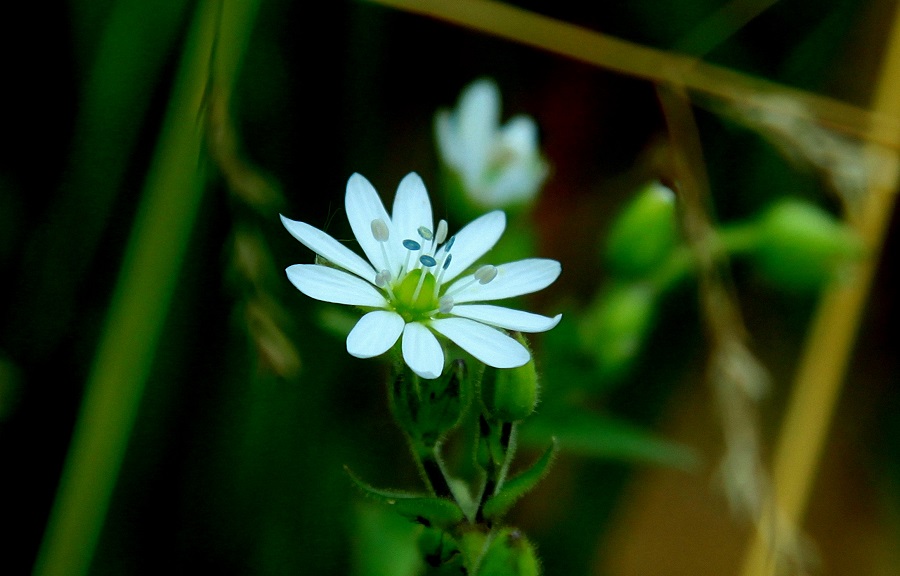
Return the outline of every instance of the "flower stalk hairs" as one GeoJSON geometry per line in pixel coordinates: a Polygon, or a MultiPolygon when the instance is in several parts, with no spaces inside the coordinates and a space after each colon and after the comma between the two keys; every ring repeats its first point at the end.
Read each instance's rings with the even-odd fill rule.
{"type": "Polygon", "coordinates": [[[366,311],[347,337],[347,352],[362,359],[382,355],[400,341],[403,360],[420,378],[436,379],[444,372],[445,356],[440,338],[452,342],[488,366],[496,368],[516,368],[531,360],[528,349],[503,331],[540,332],[553,328],[562,316],[549,317],[486,303],[539,291],[554,282],[562,269],[556,260],[533,258],[497,265],[488,264],[472,269],[473,265],[491,249],[505,230],[506,218],[502,211],[493,211],[474,220],[451,237],[445,219],[434,225],[431,204],[424,184],[418,174],[410,173],[400,182],[390,216],[370,182],[359,174],[353,174],[346,185],[345,208],[352,230],[368,261],[324,232],[308,224],[282,217],[283,226],[298,240],[324,259],[324,263],[292,265],[286,269],[288,278],[303,294],[321,301],[356,306],[366,311]]]}

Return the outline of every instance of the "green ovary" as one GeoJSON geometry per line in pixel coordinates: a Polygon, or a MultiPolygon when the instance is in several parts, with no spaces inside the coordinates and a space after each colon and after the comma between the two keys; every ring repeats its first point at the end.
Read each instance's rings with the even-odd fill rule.
{"type": "Polygon", "coordinates": [[[434,297],[435,277],[429,272],[419,269],[409,272],[394,288],[394,305],[397,312],[408,322],[427,318],[429,312],[436,310],[439,306],[438,299],[434,297]],[[414,298],[422,274],[426,274],[416,297],[414,298]]]}

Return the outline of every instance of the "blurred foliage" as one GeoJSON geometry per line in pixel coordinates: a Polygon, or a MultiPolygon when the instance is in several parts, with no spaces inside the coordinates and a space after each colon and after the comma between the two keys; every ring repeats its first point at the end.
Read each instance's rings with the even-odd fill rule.
{"type": "MultiPolygon", "coordinates": [[[[497,563],[518,549],[527,564],[537,548],[545,574],[589,574],[634,466],[661,465],[695,471],[706,455],[665,439],[656,427],[703,352],[695,289],[686,281],[648,292],[642,274],[672,254],[668,227],[633,260],[615,222],[643,184],[660,176],[662,122],[651,86],[495,38],[367,3],[262,1],[230,94],[211,126],[199,112],[183,128],[204,133],[208,143],[196,163],[205,191],[183,249],[185,264],[159,280],[172,286],[172,307],[159,313],[159,346],[140,375],[146,382],[110,505],[89,574],[161,573],[414,575],[432,534],[362,497],[342,468],[347,465],[373,485],[421,486],[401,433],[392,426],[381,365],[347,356],[341,335],[351,326],[341,312],[298,295],[281,276],[281,268],[313,257],[282,231],[277,212],[319,225],[340,240],[352,237],[340,210],[343,187],[350,172],[372,173],[376,189],[386,190],[413,169],[436,191],[440,173],[432,129],[434,112],[453,105],[462,87],[480,76],[494,77],[503,92],[503,115],[534,115],[551,172],[539,204],[509,228],[498,261],[536,254],[562,260],[564,275],[553,291],[533,301],[536,311],[565,313],[561,325],[533,343],[542,389],[534,418],[521,432],[522,450],[537,457],[551,435],[558,438],[566,481],[558,512],[546,522],[513,509],[512,518],[529,536],[507,533],[497,563]],[[217,147],[211,131],[226,126],[229,141],[217,147]],[[604,264],[603,247],[611,230],[614,237],[604,264]]],[[[103,332],[147,183],[158,176],[152,161],[198,2],[109,0],[11,6],[0,26],[6,76],[0,145],[0,446],[5,537],[0,573],[28,574],[38,553],[99,342],[107,340],[138,349],[149,339],[145,332],[103,332]]],[[[872,31],[866,27],[874,2],[782,0],[721,41],[692,33],[724,2],[714,0],[603,2],[523,0],[510,3],[647,45],[704,54],[706,60],[796,86],[860,101],[866,94],[854,61],[872,31]]],[[[768,208],[784,197],[804,200],[800,215],[834,236],[805,235],[813,253],[842,232],[832,226],[840,201],[827,180],[736,119],[697,112],[717,217],[722,224],[763,221],[773,232],[752,258],[737,259],[733,275],[764,362],[781,372],[791,370],[821,275],[790,263],[776,240],[808,229],[786,231],[768,208]],[[759,280],[796,275],[801,292],[759,280]]],[[[883,277],[875,294],[873,324],[860,360],[888,381],[852,393],[869,406],[859,432],[887,500],[900,509],[897,355],[886,345],[897,326],[893,280],[883,277]]],[[[163,218],[154,239],[166,243],[179,214],[163,218]]],[[[435,203],[452,218],[446,195],[435,203]]],[[[897,256],[893,234],[884,259],[897,256]]],[[[529,497],[543,500],[546,481],[529,497]]],[[[163,295],[147,294],[148,310],[163,295]]]]}

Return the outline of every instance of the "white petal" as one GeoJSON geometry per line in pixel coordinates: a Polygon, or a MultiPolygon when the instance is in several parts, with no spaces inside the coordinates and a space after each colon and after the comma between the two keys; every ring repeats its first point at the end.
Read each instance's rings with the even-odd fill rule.
{"type": "Polygon", "coordinates": [[[556,280],[562,270],[558,261],[549,259],[526,259],[497,266],[497,276],[489,283],[482,285],[477,282],[470,282],[473,276],[469,275],[460,279],[446,290],[446,295],[451,295],[455,303],[487,301],[513,297],[538,291],[546,287],[556,280]]]}
{"type": "Polygon", "coordinates": [[[455,169],[459,170],[462,162],[461,160],[464,150],[460,143],[455,121],[448,110],[439,110],[435,117],[435,132],[438,149],[444,162],[455,169]]]}
{"type": "Polygon", "coordinates": [[[533,333],[548,331],[557,325],[561,318],[561,314],[551,318],[537,314],[498,306],[477,304],[461,304],[453,307],[451,314],[457,316],[474,320],[487,324],[510,330],[533,333]]]}
{"type": "MultiPolygon", "coordinates": [[[[358,173],[354,173],[348,180],[345,199],[345,208],[351,228],[356,238],[369,260],[374,266],[376,271],[389,270],[396,276],[399,268],[399,264],[394,267],[394,262],[385,259],[381,244],[373,235],[371,225],[373,220],[380,219],[388,226],[390,236],[387,244],[395,244],[395,236],[391,221],[375,189],[367,179],[358,173]]],[[[387,249],[388,258],[392,259],[392,252],[387,249]]]]}
{"type": "Polygon", "coordinates": [[[463,92],[460,98],[456,117],[460,138],[465,147],[465,154],[463,158],[463,172],[470,175],[481,174],[488,160],[499,122],[500,110],[500,98],[499,89],[493,81],[488,79],[480,79],[469,85],[463,92]]]}
{"type": "Polygon", "coordinates": [[[369,358],[381,355],[392,347],[402,333],[405,323],[401,316],[392,311],[382,310],[377,310],[368,313],[361,318],[348,335],[346,343],[347,351],[352,355],[359,358],[369,358]]]}
{"type": "Polygon", "coordinates": [[[291,220],[282,215],[281,220],[286,229],[300,242],[329,261],[351,272],[370,282],[374,282],[376,272],[370,264],[326,233],[310,225],[303,222],[291,220]]]}
{"type": "Polygon", "coordinates": [[[394,200],[392,212],[393,230],[397,235],[391,244],[402,244],[403,239],[411,239],[420,243],[426,243],[418,233],[419,227],[423,226],[433,233],[432,209],[429,197],[425,186],[418,174],[413,172],[406,175],[400,183],[394,200]]]}
{"type": "Polygon", "coordinates": [[[502,235],[506,225],[506,217],[502,211],[493,211],[478,218],[461,229],[457,234],[451,249],[452,259],[444,275],[444,282],[448,282],[463,272],[493,247],[502,235]]]}
{"type": "Polygon", "coordinates": [[[442,373],[444,361],[444,355],[440,344],[435,336],[422,324],[414,322],[406,324],[403,331],[402,350],[404,360],[411,369],[422,378],[431,379],[437,378],[442,373]]]}
{"type": "Polygon", "coordinates": [[[528,362],[530,355],[527,349],[518,342],[497,329],[466,318],[448,318],[431,321],[430,326],[436,331],[445,336],[485,364],[498,368],[511,368],[521,366],[528,362]]]}
{"type": "Polygon", "coordinates": [[[343,304],[361,306],[384,307],[387,303],[385,297],[371,284],[357,277],[346,272],[322,265],[308,264],[296,264],[287,268],[286,272],[289,279],[299,290],[308,296],[322,301],[343,304]]]}
{"type": "Polygon", "coordinates": [[[522,161],[527,159],[528,157],[535,156],[537,151],[537,127],[533,119],[527,116],[522,115],[518,115],[508,121],[506,125],[500,130],[500,137],[505,147],[515,152],[517,157],[516,161],[522,161]]]}

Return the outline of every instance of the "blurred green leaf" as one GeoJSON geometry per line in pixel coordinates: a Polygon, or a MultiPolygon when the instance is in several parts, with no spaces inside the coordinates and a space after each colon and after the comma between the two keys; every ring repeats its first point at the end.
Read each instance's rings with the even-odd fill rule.
{"type": "Polygon", "coordinates": [[[695,468],[698,464],[698,456],[688,447],[656,437],[651,432],[626,422],[573,407],[565,411],[561,410],[551,414],[543,413],[523,424],[519,431],[519,441],[524,444],[538,445],[549,436],[554,436],[559,442],[562,451],[576,455],[663,465],[688,470],[695,468]]]}
{"type": "Polygon", "coordinates": [[[422,565],[417,538],[420,528],[383,506],[368,504],[364,504],[356,508],[356,531],[354,541],[354,576],[414,576],[421,573],[422,565]]]}

